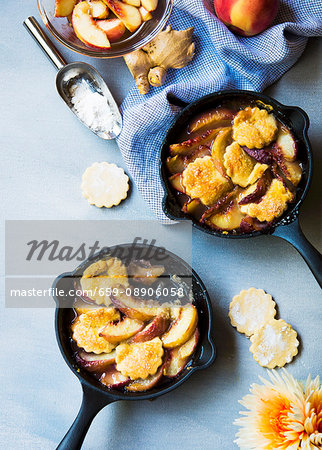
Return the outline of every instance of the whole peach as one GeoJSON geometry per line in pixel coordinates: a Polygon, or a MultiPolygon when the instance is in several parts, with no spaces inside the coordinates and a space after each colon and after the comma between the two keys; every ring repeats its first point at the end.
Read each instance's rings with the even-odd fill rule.
{"type": "Polygon", "coordinates": [[[244,36],[253,36],[267,29],[273,21],[278,10],[279,4],[279,0],[214,0],[214,5],[217,16],[220,20],[228,26],[232,31],[244,36]]]}

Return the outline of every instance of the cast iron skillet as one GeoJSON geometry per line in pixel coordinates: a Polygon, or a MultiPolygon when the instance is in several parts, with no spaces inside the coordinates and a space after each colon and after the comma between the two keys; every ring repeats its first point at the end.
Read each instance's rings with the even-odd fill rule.
{"type": "Polygon", "coordinates": [[[294,246],[306,261],[318,283],[322,288],[322,255],[311,245],[302,232],[298,218],[299,210],[308,192],[312,177],[313,163],[312,151],[307,134],[309,126],[309,119],[306,113],[299,107],[287,106],[281,104],[272,98],[257,92],[237,90],[228,90],[207,95],[192,103],[188,104],[170,95],[168,97],[169,102],[184,109],[175,117],[170,127],[161,148],[159,169],[162,183],[165,193],[163,200],[163,211],[172,220],[192,220],[194,227],[209,234],[223,238],[234,239],[248,238],[266,234],[271,234],[286,240],[294,246]],[[278,119],[291,129],[298,141],[299,149],[298,156],[303,165],[303,176],[299,185],[296,203],[292,204],[273,226],[266,230],[240,234],[224,234],[219,231],[211,229],[205,225],[201,224],[195,219],[181,211],[181,207],[177,201],[174,191],[169,182],[165,163],[169,153],[169,145],[178,142],[179,137],[192,118],[198,114],[232,100],[249,103],[272,110],[278,119]]]}
{"type": "MultiPolygon", "coordinates": [[[[75,279],[80,278],[87,266],[107,256],[110,253],[100,253],[86,260],[73,272],[63,274],[57,277],[53,284],[54,299],[56,303],[55,324],[56,336],[59,348],[68,366],[78,378],[82,386],[83,392],[83,399],[79,413],[71,427],[57,448],[61,450],[76,450],[80,449],[90,425],[93,419],[99,411],[107,405],[118,400],[152,400],[175,389],[183,383],[196,371],[207,368],[215,360],[215,346],[211,335],[212,325],[212,316],[211,303],[205,287],[198,275],[193,271],[189,265],[176,255],[166,250],[167,260],[165,264],[167,274],[192,275],[192,288],[194,296],[194,303],[198,310],[200,334],[199,343],[191,361],[181,374],[172,381],[167,381],[146,392],[125,392],[109,389],[96,380],[87,372],[76,365],[70,334],[70,325],[75,316],[72,307],[75,297],[68,295],[56,296],[60,289],[67,293],[70,289],[74,289],[75,279]]],[[[137,249],[147,249],[147,245],[136,244],[137,249]]],[[[126,249],[132,246],[132,244],[123,244],[119,247],[126,249]]],[[[116,248],[111,247],[110,251],[116,248]]]]}

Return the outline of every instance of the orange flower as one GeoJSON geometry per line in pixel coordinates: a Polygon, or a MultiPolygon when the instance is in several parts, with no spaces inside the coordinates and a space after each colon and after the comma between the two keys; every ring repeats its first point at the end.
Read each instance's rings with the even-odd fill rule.
{"type": "Polygon", "coordinates": [[[240,412],[244,417],[238,418],[234,423],[241,427],[236,436],[236,443],[241,449],[254,450],[294,450],[303,449],[312,450],[317,448],[314,444],[314,440],[319,441],[322,424],[322,390],[318,376],[313,382],[309,376],[303,391],[303,386],[284,369],[281,375],[274,371],[269,372],[270,381],[261,378],[263,385],[253,384],[250,389],[251,393],[245,396],[240,402],[248,411],[240,412]]]}

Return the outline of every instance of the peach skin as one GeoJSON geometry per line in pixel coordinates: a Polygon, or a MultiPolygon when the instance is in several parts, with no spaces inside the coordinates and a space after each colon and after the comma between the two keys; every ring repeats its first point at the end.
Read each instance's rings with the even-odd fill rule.
{"type": "Polygon", "coordinates": [[[230,29],[234,32],[244,36],[253,36],[263,31],[269,27],[273,21],[277,13],[279,6],[279,0],[214,0],[214,5],[217,16],[230,29]]]}

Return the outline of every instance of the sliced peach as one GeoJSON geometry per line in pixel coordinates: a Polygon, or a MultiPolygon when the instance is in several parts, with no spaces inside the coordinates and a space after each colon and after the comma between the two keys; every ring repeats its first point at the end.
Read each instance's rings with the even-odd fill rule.
{"type": "Polygon", "coordinates": [[[127,29],[131,32],[136,31],[140,26],[142,22],[141,16],[138,10],[135,6],[129,5],[118,0],[104,0],[104,2],[112,11],[124,24],[127,29]]]}
{"type": "Polygon", "coordinates": [[[200,335],[198,327],[197,329],[196,327],[195,331],[189,340],[181,346],[179,348],[179,357],[184,358],[186,358],[192,355],[195,350],[196,346],[197,346],[200,335]]]}
{"type": "Polygon", "coordinates": [[[222,230],[226,230],[230,231],[239,228],[242,220],[246,216],[241,211],[236,200],[226,210],[216,214],[212,215],[207,221],[209,225],[222,230]]]}
{"type": "Polygon", "coordinates": [[[99,334],[100,336],[105,338],[108,342],[116,344],[131,337],[140,331],[141,331],[144,325],[142,322],[137,320],[128,318],[124,318],[122,321],[114,322],[110,322],[106,325],[100,329],[99,334]]]}
{"type": "Polygon", "coordinates": [[[153,265],[149,262],[143,261],[134,261],[129,264],[128,270],[128,275],[134,279],[134,281],[137,281],[147,285],[153,284],[157,278],[163,274],[165,270],[164,266],[158,265],[153,265]]]}
{"type": "Polygon", "coordinates": [[[116,353],[114,349],[111,353],[103,353],[98,355],[93,353],[88,353],[81,350],[76,355],[76,360],[79,366],[83,367],[85,369],[90,372],[103,371],[112,364],[116,363],[115,362],[115,357],[116,353]]]}
{"type": "Polygon", "coordinates": [[[152,300],[146,300],[146,301],[122,294],[119,293],[118,295],[111,295],[111,300],[114,305],[126,316],[130,318],[145,322],[150,320],[160,314],[167,315],[168,313],[168,308],[162,306],[156,302],[152,300]]]}
{"type": "Polygon", "coordinates": [[[140,7],[139,8],[139,12],[141,16],[143,22],[145,22],[151,19],[152,19],[152,14],[148,11],[142,6],[140,7]]]}
{"type": "Polygon", "coordinates": [[[108,387],[108,388],[113,389],[119,389],[125,386],[131,382],[130,378],[123,375],[122,374],[122,373],[118,371],[114,365],[112,366],[111,366],[104,372],[100,378],[100,382],[108,387]]]}
{"type": "Polygon", "coordinates": [[[101,307],[95,303],[89,299],[90,298],[84,296],[84,298],[82,297],[77,297],[77,299],[75,301],[73,306],[78,315],[85,313],[93,309],[97,309],[101,307]]]}
{"type": "Polygon", "coordinates": [[[180,305],[172,305],[170,308],[170,319],[173,321],[179,320],[178,319],[181,313],[182,306],[180,305]]]}
{"type": "Polygon", "coordinates": [[[140,392],[148,390],[156,386],[162,377],[163,375],[164,364],[158,370],[155,375],[151,375],[145,379],[139,379],[129,384],[126,388],[127,391],[134,392],[140,392]]]}
{"type": "Polygon", "coordinates": [[[240,200],[238,204],[240,205],[244,205],[246,204],[259,202],[261,198],[265,195],[271,183],[271,176],[269,172],[268,171],[266,176],[266,172],[265,172],[264,176],[259,179],[254,186],[253,191],[248,195],[244,197],[240,200]]]}
{"type": "Polygon", "coordinates": [[[192,133],[200,130],[206,127],[212,127],[227,126],[231,125],[231,122],[234,116],[234,112],[226,108],[219,108],[209,111],[198,116],[193,120],[189,126],[189,132],[192,133]]]}
{"type": "Polygon", "coordinates": [[[302,169],[300,165],[297,161],[293,161],[293,162],[285,160],[285,162],[284,162],[286,170],[283,170],[282,166],[281,168],[284,173],[286,177],[294,186],[298,185],[302,177],[302,169]]]}
{"type": "Polygon", "coordinates": [[[77,1],[78,0],[55,0],[55,17],[66,17],[72,14],[75,5],[77,1]]]}
{"type": "Polygon", "coordinates": [[[164,334],[162,338],[163,346],[166,348],[173,348],[183,344],[190,338],[195,329],[197,325],[198,319],[198,314],[196,308],[192,305],[186,305],[181,308],[179,316],[177,320],[173,324],[167,333],[164,334]]]}
{"type": "Polygon", "coordinates": [[[181,143],[174,144],[170,145],[170,153],[173,157],[178,154],[183,155],[190,155],[202,145],[210,145],[215,138],[219,131],[219,129],[211,129],[202,134],[181,143]]]}
{"type": "Polygon", "coordinates": [[[186,192],[185,191],[185,188],[183,187],[182,178],[182,174],[180,173],[176,173],[178,174],[175,174],[170,177],[169,176],[169,181],[172,187],[176,190],[182,193],[186,192]]]}
{"type": "Polygon", "coordinates": [[[196,150],[192,152],[192,154],[186,156],[182,155],[177,155],[173,157],[168,157],[166,163],[168,169],[170,173],[174,174],[183,172],[188,165],[189,164],[194,161],[198,158],[202,158],[205,156],[211,156],[211,151],[209,147],[205,145],[200,145],[196,150]]]}
{"type": "Polygon", "coordinates": [[[198,199],[193,199],[186,203],[185,203],[183,207],[182,206],[182,211],[190,215],[194,218],[198,220],[202,217],[205,212],[206,208],[206,206],[202,204],[200,200],[198,199]]]}
{"type": "Polygon", "coordinates": [[[180,155],[176,155],[173,157],[168,157],[166,161],[166,165],[168,170],[171,174],[181,173],[186,168],[185,159],[180,155]]]}
{"type": "Polygon", "coordinates": [[[300,164],[296,161],[290,161],[285,158],[280,149],[280,148],[275,146],[273,149],[273,157],[277,164],[281,172],[283,178],[291,182],[294,186],[298,185],[301,179],[302,175],[302,169],[300,164]]]}
{"type": "Polygon", "coordinates": [[[91,14],[94,19],[105,19],[107,18],[109,14],[109,10],[106,4],[99,0],[93,0],[87,3],[89,3],[91,7],[91,14]]]}
{"type": "Polygon", "coordinates": [[[180,373],[185,367],[189,359],[189,357],[182,358],[179,353],[179,348],[174,348],[176,349],[171,350],[169,357],[167,361],[163,370],[163,374],[168,377],[172,378],[175,377],[180,374],[180,373]]]}
{"type": "Polygon", "coordinates": [[[136,7],[139,8],[141,4],[141,1],[139,0],[121,0],[125,3],[136,7]]]}
{"type": "Polygon", "coordinates": [[[268,165],[272,164],[272,157],[271,150],[270,148],[256,149],[258,148],[249,149],[248,147],[244,146],[243,145],[243,150],[250,156],[256,160],[258,162],[262,164],[266,164],[268,165]]]}
{"type": "Polygon", "coordinates": [[[162,335],[168,327],[169,321],[167,318],[162,315],[158,315],[160,316],[155,317],[151,323],[146,326],[143,330],[138,333],[132,338],[132,342],[143,342],[151,340],[156,337],[158,337],[162,335]]]}
{"type": "Polygon", "coordinates": [[[73,11],[72,20],[73,27],[76,35],[79,39],[87,45],[97,48],[105,49],[109,49],[111,46],[109,41],[105,32],[98,28],[91,14],[91,7],[86,1],[82,1],[76,5],[73,11]]]}
{"type": "Polygon", "coordinates": [[[144,9],[149,12],[150,12],[154,11],[157,7],[158,3],[158,0],[141,0],[141,4],[144,9]]]}
{"type": "Polygon", "coordinates": [[[98,20],[96,23],[99,28],[106,33],[107,36],[110,42],[114,42],[119,40],[123,35],[125,32],[125,26],[121,20],[116,18],[112,19],[104,20],[98,20]]]}
{"type": "Polygon", "coordinates": [[[297,153],[297,143],[294,138],[292,134],[289,130],[284,127],[281,127],[278,134],[276,141],[276,143],[285,159],[289,161],[293,161],[296,159],[297,153]]]}
{"type": "Polygon", "coordinates": [[[212,155],[216,168],[221,174],[222,176],[226,177],[226,170],[224,166],[224,155],[227,147],[231,142],[231,135],[232,127],[227,127],[221,129],[213,143],[211,149],[212,155]]]}

